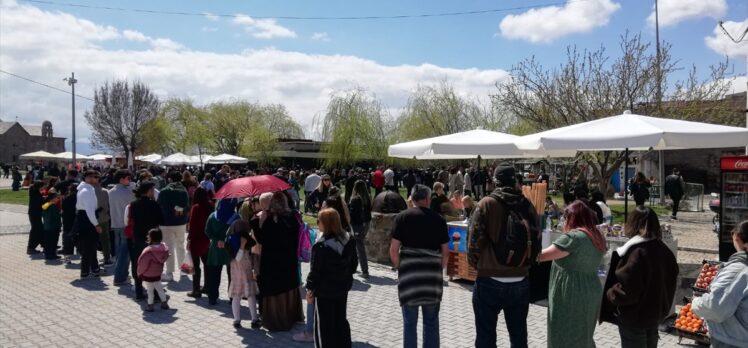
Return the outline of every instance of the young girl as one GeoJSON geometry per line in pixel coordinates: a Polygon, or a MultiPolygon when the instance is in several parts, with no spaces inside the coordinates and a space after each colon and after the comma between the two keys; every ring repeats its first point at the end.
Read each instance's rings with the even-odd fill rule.
{"type": "Polygon", "coordinates": [[[161,275],[163,271],[164,265],[169,256],[169,250],[166,244],[162,243],[163,238],[162,233],[159,229],[155,228],[148,231],[148,235],[149,245],[143,251],[138,259],[137,266],[138,277],[142,280],[146,289],[147,297],[147,303],[146,312],[153,312],[154,293],[154,289],[158,292],[162,309],[169,309],[161,280],[161,275]]]}
{"type": "Polygon", "coordinates": [[[62,226],[60,207],[60,198],[54,188],[48,190],[47,201],[42,206],[42,217],[44,229],[44,240],[43,247],[46,260],[59,260],[61,257],[57,255],[57,245],[59,238],[60,230],[62,226]]]}
{"type": "Polygon", "coordinates": [[[307,302],[315,302],[314,329],[314,339],[316,347],[351,347],[351,341],[350,326],[347,319],[346,309],[348,293],[351,289],[357,262],[355,243],[351,241],[350,233],[342,228],[340,216],[335,209],[326,208],[319,212],[319,220],[318,227],[323,238],[312,247],[312,260],[306,284],[307,290],[307,302]]]}
{"type": "Polygon", "coordinates": [[[241,302],[242,298],[247,298],[250,311],[251,325],[252,329],[257,329],[262,326],[258,318],[256,297],[259,292],[255,274],[258,270],[255,266],[257,261],[251,251],[252,248],[256,243],[250,233],[251,227],[248,221],[244,219],[240,219],[233,222],[227,232],[227,244],[233,255],[230,264],[229,296],[231,300],[235,328],[241,328],[241,302]]]}

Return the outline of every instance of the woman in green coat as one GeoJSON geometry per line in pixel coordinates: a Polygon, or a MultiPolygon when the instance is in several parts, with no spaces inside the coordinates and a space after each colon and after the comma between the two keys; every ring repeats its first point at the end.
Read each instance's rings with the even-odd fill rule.
{"type": "Polygon", "coordinates": [[[229,275],[228,266],[231,259],[225,244],[226,232],[233,221],[240,217],[235,211],[236,199],[225,199],[220,200],[215,211],[211,213],[206,223],[205,232],[210,242],[207,259],[205,274],[205,287],[211,306],[217,303],[222,269],[225,264],[229,275]]]}
{"type": "Polygon", "coordinates": [[[553,261],[549,285],[548,334],[548,347],[562,348],[567,347],[583,348],[596,347],[593,337],[600,305],[599,299],[602,295],[602,285],[597,273],[600,264],[606,250],[606,243],[603,235],[599,233],[595,225],[596,218],[593,212],[581,201],[576,201],[564,210],[564,216],[566,220],[565,233],[538,256],[538,261],[553,261]]]}

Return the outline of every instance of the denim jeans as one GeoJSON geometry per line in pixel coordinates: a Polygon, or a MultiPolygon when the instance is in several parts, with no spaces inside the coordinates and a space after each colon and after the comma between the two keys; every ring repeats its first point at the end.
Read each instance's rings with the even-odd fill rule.
{"type": "Polygon", "coordinates": [[[114,271],[113,280],[116,283],[124,283],[127,279],[130,260],[126,237],[124,235],[124,228],[114,228],[113,231],[114,235],[116,259],[114,271]]]}
{"type": "Polygon", "coordinates": [[[476,339],[475,344],[476,348],[491,347],[496,347],[496,328],[499,314],[503,310],[512,348],[528,347],[527,330],[527,317],[529,309],[529,279],[514,283],[503,283],[488,277],[478,277],[475,283],[472,298],[476,329],[476,339]]]}
{"type": "Polygon", "coordinates": [[[656,348],[658,343],[659,337],[658,327],[657,326],[647,329],[642,329],[620,326],[619,327],[619,331],[621,338],[621,348],[656,348]]]}
{"type": "Polygon", "coordinates": [[[403,339],[403,348],[417,348],[417,326],[419,311],[421,307],[423,314],[423,348],[435,348],[440,346],[439,323],[439,317],[440,303],[430,305],[414,306],[402,306],[402,310],[404,322],[403,339]]]}

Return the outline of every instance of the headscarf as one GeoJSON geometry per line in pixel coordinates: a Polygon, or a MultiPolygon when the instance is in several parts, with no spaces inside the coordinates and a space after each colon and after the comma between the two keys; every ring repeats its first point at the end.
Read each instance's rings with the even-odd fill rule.
{"type": "Polygon", "coordinates": [[[230,198],[225,199],[221,199],[218,204],[216,211],[216,219],[221,222],[227,225],[231,225],[239,216],[235,211],[236,199],[230,198]]]}

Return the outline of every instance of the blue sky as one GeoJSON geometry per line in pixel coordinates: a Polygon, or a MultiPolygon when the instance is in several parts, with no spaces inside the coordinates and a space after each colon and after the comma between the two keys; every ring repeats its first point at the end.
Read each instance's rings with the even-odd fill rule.
{"type": "MultiPolygon", "coordinates": [[[[418,85],[450,81],[460,93],[484,99],[515,63],[533,55],[545,65],[558,65],[565,59],[566,45],[593,50],[603,45],[615,56],[619,37],[626,31],[641,33],[646,40],[654,40],[654,28],[648,21],[654,1],[632,0],[569,0],[559,5],[474,15],[428,18],[362,20],[318,20],[258,19],[251,16],[380,16],[481,10],[551,4],[553,0],[461,1],[145,1],[64,1],[79,4],[165,11],[243,15],[239,18],[138,13],[8,0],[0,0],[0,68],[66,89],[60,78],[75,70],[80,79],[79,94],[91,96],[95,87],[114,78],[140,79],[148,83],[163,97],[187,97],[199,103],[238,98],[261,102],[283,103],[304,127],[310,128],[313,117],[324,111],[330,93],[352,86],[363,86],[376,93],[395,116],[407,100],[408,92],[418,85]]],[[[673,44],[672,53],[682,69],[695,65],[705,75],[708,66],[731,56],[735,75],[744,75],[748,43],[732,44],[715,30],[718,19],[727,21],[736,34],[748,24],[748,0],[661,0],[661,39],[673,44]]],[[[59,118],[58,133],[68,137],[69,96],[0,74],[0,118],[32,123],[59,118]]],[[[90,133],[81,117],[80,143],[90,133]]],[[[91,103],[81,99],[78,113],[82,115],[91,103]]]]}

